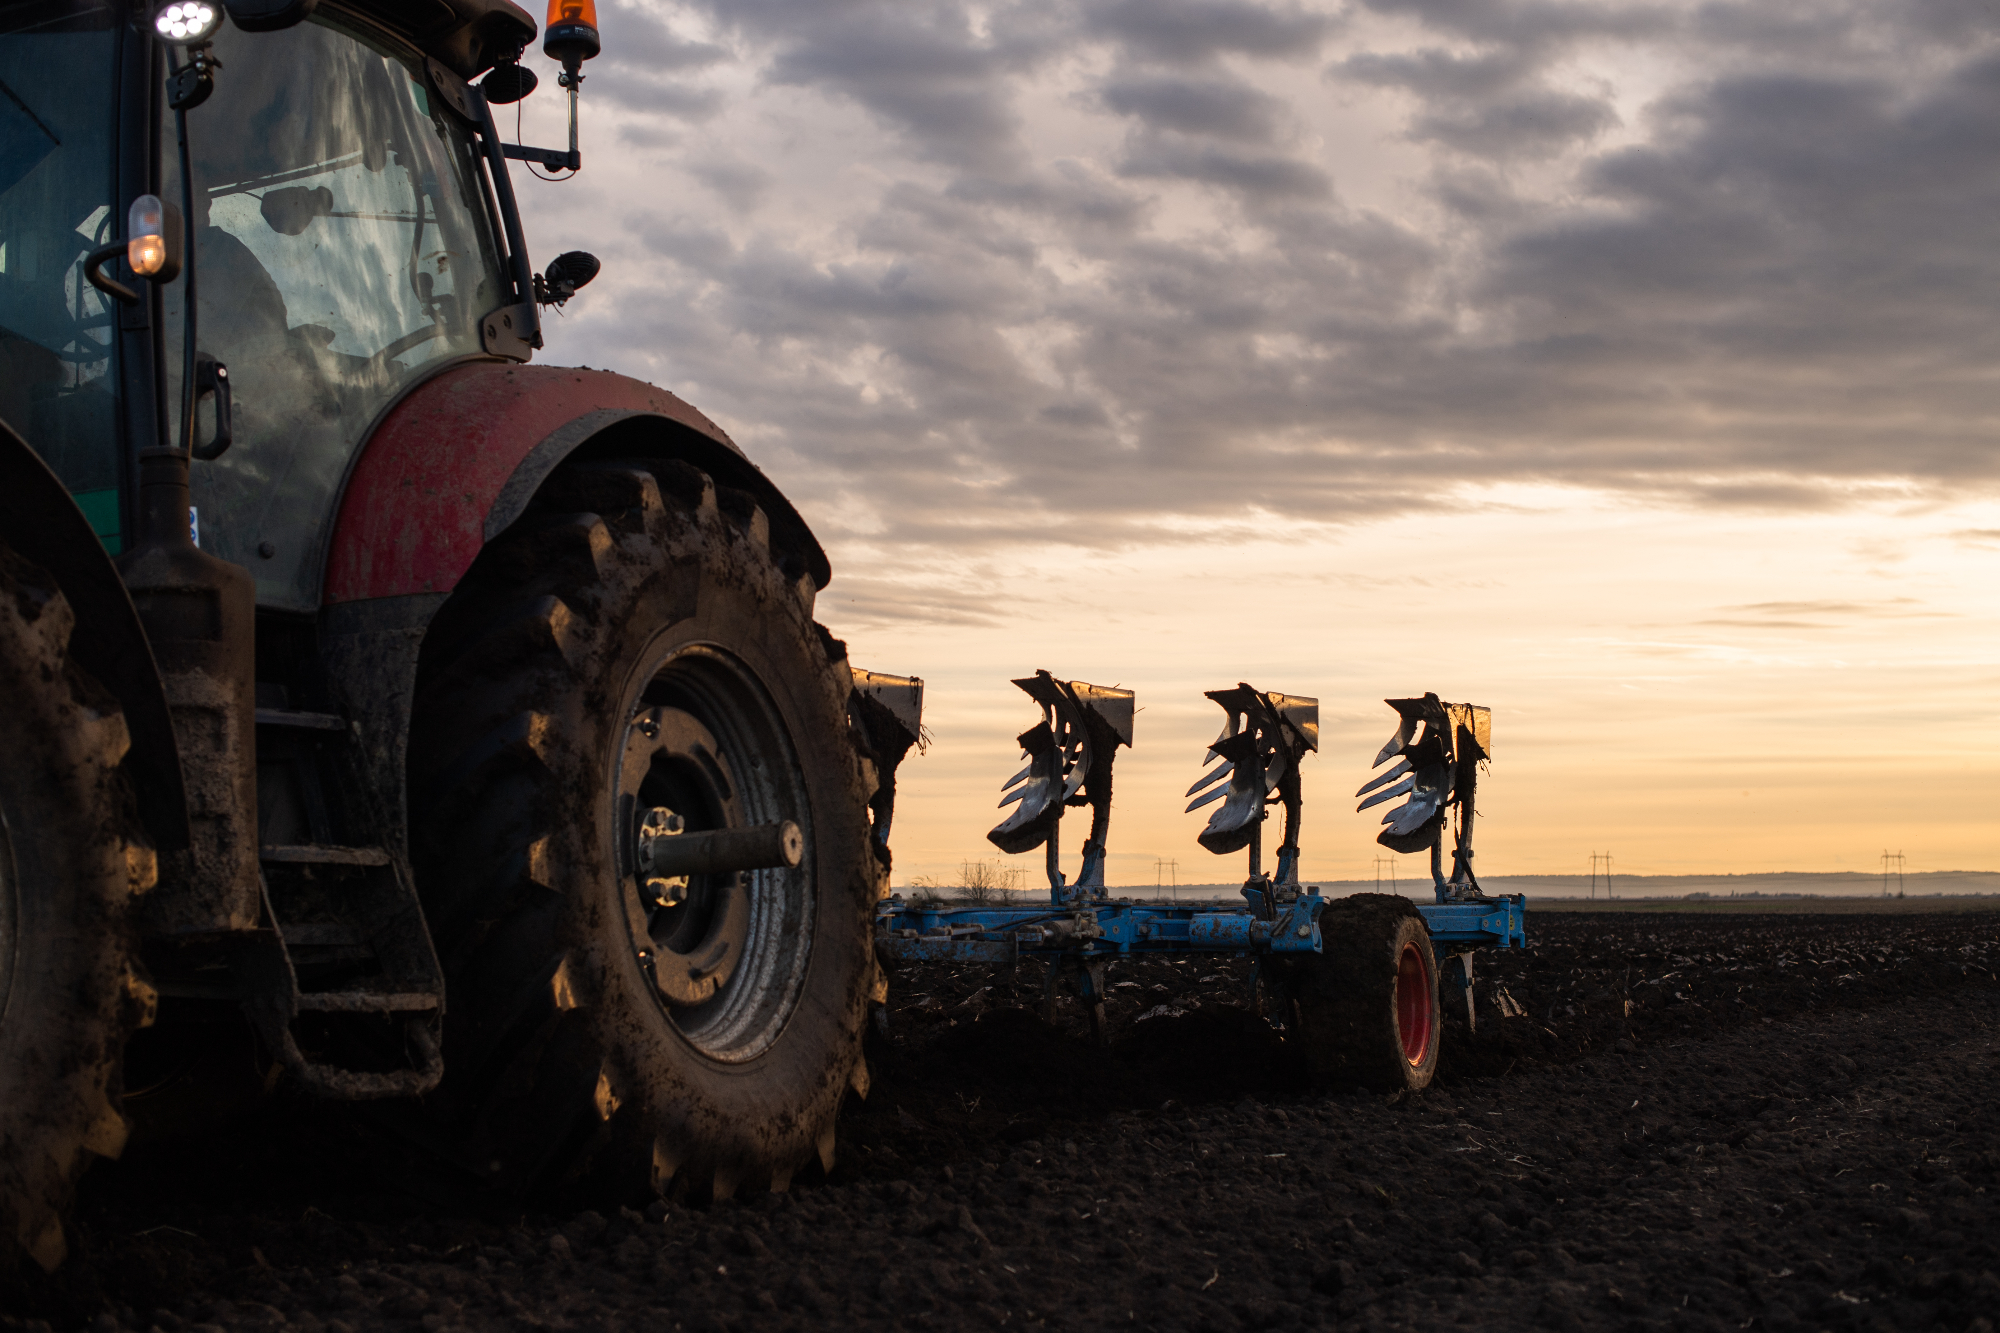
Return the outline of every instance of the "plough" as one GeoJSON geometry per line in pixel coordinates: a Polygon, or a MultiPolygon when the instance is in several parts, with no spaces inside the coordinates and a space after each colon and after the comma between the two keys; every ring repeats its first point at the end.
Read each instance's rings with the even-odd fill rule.
{"type": "MultiPolygon", "coordinates": [[[[1377,840],[1399,852],[1430,851],[1436,903],[1418,905],[1391,894],[1329,898],[1299,880],[1303,759],[1319,748],[1318,700],[1256,689],[1247,683],[1206,693],[1226,714],[1221,733],[1205,752],[1210,766],[1188,790],[1188,812],[1215,805],[1197,841],[1214,855],[1248,851],[1242,903],[1165,904],[1112,897],[1105,881],[1114,758],[1133,743],[1134,692],[1038,673],[1013,683],[1041,706],[1042,720],[1018,737],[1024,765],[1003,784],[1002,806],[1016,807],[987,837],[1001,851],[1015,855],[1043,847],[1049,887],[1046,904],[954,906],[889,897],[877,908],[875,946],[884,963],[1014,964],[1028,957],[1045,962],[1044,1013],[1053,1021],[1060,985],[1074,987],[1100,1044],[1108,1041],[1106,965],[1118,959],[1217,955],[1255,959],[1248,982],[1251,1011],[1298,1030],[1310,1065],[1327,1076],[1393,1087],[1423,1087],[1436,1069],[1440,964],[1451,958],[1472,1019],[1472,953],[1525,944],[1524,898],[1485,895],[1472,875],[1473,796],[1479,766],[1490,754],[1490,710],[1423,697],[1387,701],[1399,716],[1397,731],[1374,762],[1395,764],[1360,790],[1362,810],[1404,796],[1377,840]],[[1065,809],[1086,806],[1092,817],[1074,882],[1063,872],[1060,833],[1065,809]],[[1264,870],[1264,824],[1274,802],[1284,813],[1274,872],[1264,870]],[[1450,877],[1441,870],[1445,825],[1457,811],[1450,877]]],[[[902,726],[914,739],[918,719],[908,714],[902,726]]]]}

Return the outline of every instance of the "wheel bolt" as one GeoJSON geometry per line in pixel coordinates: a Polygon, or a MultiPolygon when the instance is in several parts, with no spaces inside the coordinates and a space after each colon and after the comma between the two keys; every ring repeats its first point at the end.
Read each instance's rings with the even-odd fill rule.
{"type": "Polygon", "coordinates": [[[648,810],[641,823],[639,834],[642,841],[658,837],[678,835],[685,831],[685,819],[667,807],[655,807],[648,810]]]}
{"type": "MultiPolygon", "coordinates": [[[[687,898],[689,885],[686,876],[664,876],[654,872],[655,863],[654,852],[655,840],[680,836],[685,830],[685,819],[668,807],[655,807],[648,810],[642,820],[639,831],[636,857],[643,892],[659,907],[677,906],[687,898]]],[[[642,720],[642,729],[648,724],[642,720]]]]}

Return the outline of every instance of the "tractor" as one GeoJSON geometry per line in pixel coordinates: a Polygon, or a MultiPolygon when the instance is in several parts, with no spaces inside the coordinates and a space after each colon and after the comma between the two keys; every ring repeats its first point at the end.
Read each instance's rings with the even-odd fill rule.
{"type": "Polygon", "coordinates": [[[556,0],[540,33],[570,104],[568,149],[506,143],[494,111],[533,93],[534,18],[506,0],[0,0],[0,695],[12,720],[0,766],[0,1265],[58,1266],[78,1174],[140,1136],[228,1122],[284,1083],[319,1098],[411,1104],[411,1133],[495,1190],[589,1192],[610,1201],[784,1189],[800,1169],[832,1166],[836,1109],[867,1082],[860,1037],[883,980],[871,948],[875,905],[885,891],[891,769],[910,744],[896,702],[921,683],[880,676],[859,696],[845,650],[812,616],[830,564],[800,513],[716,423],[673,394],[615,373],[537,365],[545,309],[572,300],[600,266],[580,250],[532,267],[508,163],[551,174],[580,170],[576,99],[600,40],[591,0],[556,0]]]}

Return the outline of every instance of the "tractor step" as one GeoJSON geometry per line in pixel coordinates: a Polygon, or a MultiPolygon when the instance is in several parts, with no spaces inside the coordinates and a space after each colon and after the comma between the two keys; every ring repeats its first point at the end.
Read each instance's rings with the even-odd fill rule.
{"type": "Polygon", "coordinates": [[[382,867],[392,864],[388,851],[378,847],[360,847],[317,845],[270,845],[260,848],[260,860],[266,863],[313,864],[382,867]]]}
{"type": "Polygon", "coordinates": [[[377,956],[366,932],[353,924],[315,922],[304,924],[283,923],[278,932],[283,946],[291,957],[295,974],[302,964],[310,970],[332,967],[375,964],[377,956]]]}
{"type": "Polygon", "coordinates": [[[402,1013],[435,1011],[441,1007],[439,996],[428,992],[395,992],[350,991],[346,992],[300,992],[297,997],[297,1007],[302,1012],[367,1013],[402,1013]]]}
{"type": "Polygon", "coordinates": [[[367,945],[367,936],[358,927],[343,923],[287,923],[280,928],[285,945],[291,948],[308,947],[354,947],[367,945]]]}
{"type": "Polygon", "coordinates": [[[339,732],[347,729],[346,720],[336,714],[261,707],[255,709],[256,725],[309,730],[317,730],[339,732]]]}
{"type": "Polygon", "coordinates": [[[261,995],[247,1007],[264,1040],[307,1091],[336,1100],[419,1095],[435,1086],[442,1073],[439,1040],[444,984],[400,843],[395,812],[382,809],[368,780],[363,732],[331,709],[293,708],[289,691],[259,686],[258,735],[261,862],[266,891],[267,942],[258,972],[261,995]]]}

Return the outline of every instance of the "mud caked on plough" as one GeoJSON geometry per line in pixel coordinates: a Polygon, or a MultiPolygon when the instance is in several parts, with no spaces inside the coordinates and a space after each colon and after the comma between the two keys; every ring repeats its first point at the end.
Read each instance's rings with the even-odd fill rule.
{"type": "MultiPolygon", "coordinates": [[[[1472,872],[1474,797],[1479,767],[1491,754],[1490,710],[1425,696],[1387,701],[1398,714],[1397,730],[1373,761],[1388,768],[1360,788],[1361,810],[1404,798],[1385,818],[1379,842],[1401,853],[1429,851],[1436,902],[1419,905],[1392,894],[1328,897],[1299,879],[1303,760],[1319,748],[1319,701],[1240,685],[1206,693],[1227,715],[1221,733],[1205,752],[1210,765],[1188,790],[1188,811],[1215,806],[1197,840],[1212,854],[1248,853],[1241,902],[1165,903],[1111,897],[1105,879],[1116,751],[1134,744],[1135,693],[1037,673],[1013,682],[1041,706],[1042,720],[1018,737],[1025,764],[1004,783],[1001,805],[1015,808],[987,837],[1005,854],[1044,850],[1049,892],[1047,903],[955,906],[891,896],[877,908],[876,949],[886,964],[957,962],[1011,965],[1032,957],[1045,963],[1044,1014],[1053,1022],[1061,986],[1073,986],[1100,1044],[1109,1040],[1107,965],[1122,959],[1198,956],[1250,958],[1249,1010],[1297,1032],[1308,1064],[1324,1077],[1396,1088],[1420,1088],[1429,1082],[1438,1059],[1440,973],[1464,994],[1470,1021],[1474,951],[1524,945],[1524,899],[1484,894],[1472,872]],[[1091,820],[1074,882],[1062,870],[1061,819],[1069,807],[1089,807],[1091,820]],[[1274,871],[1265,869],[1264,824],[1274,805],[1284,812],[1274,871]],[[1443,868],[1447,831],[1451,842],[1450,872],[1443,868]]],[[[877,710],[895,688],[904,754],[920,729],[921,682],[858,672],[857,692],[877,710]]],[[[893,772],[882,787],[893,802],[893,772]]]]}

